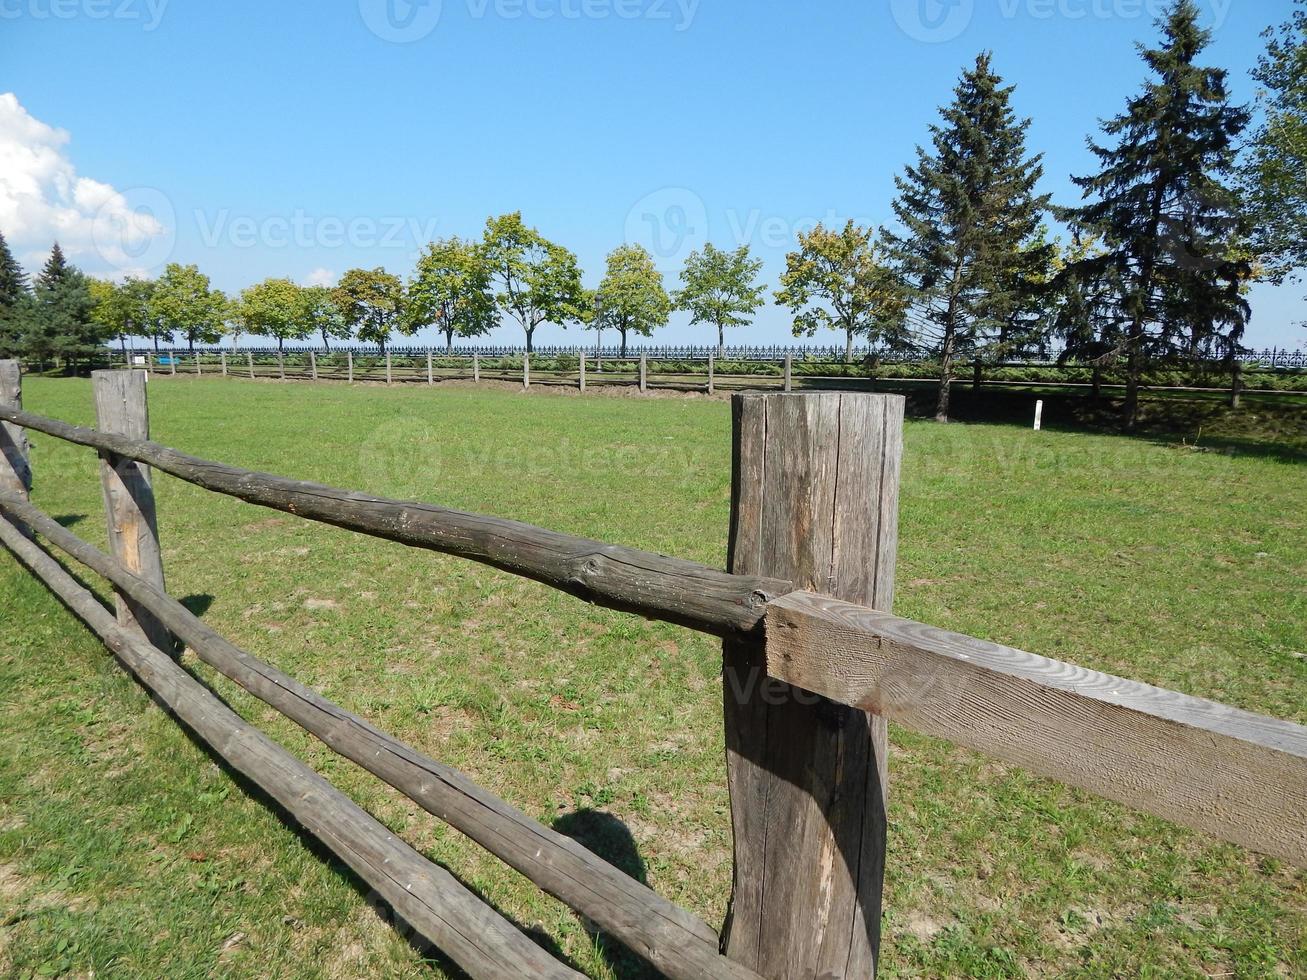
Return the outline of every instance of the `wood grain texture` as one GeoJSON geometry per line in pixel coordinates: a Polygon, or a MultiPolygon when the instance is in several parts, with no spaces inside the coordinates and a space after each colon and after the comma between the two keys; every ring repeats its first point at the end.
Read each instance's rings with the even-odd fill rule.
{"type": "Polygon", "coordinates": [[[793,590],[790,581],[762,576],[735,575],[697,563],[555,532],[524,523],[458,511],[424,503],[397,501],[242,469],[191,456],[155,443],[97,431],[0,405],[0,419],[65,440],[134,459],[196,485],[266,507],[411,545],[456,555],[531,578],[591,602],[675,623],[720,637],[750,632],[760,626],[763,608],[771,597],[793,590]]]}
{"type": "MultiPolygon", "coordinates": [[[[724,644],[724,706],[735,857],[733,891],[723,947],[733,959],[769,977],[864,977],[873,975],[878,952],[885,835],[884,786],[886,735],[883,721],[766,677],[766,650],[759,640],[731,640],[724,644]]],[[[814,395],[744,395],[733,398],[735,433],[730,569],[735,573],[784,577],[799,586],[886,605],[892,601],[902,397],[836,393],[814,395]]]]}
{"type": "MultiPolygon", "coordinates": [[[[32,484],[28,439],[24,429],[10,422],[0,422],[0,489],[25,495],[29,494],[32,484]]],[[[21,365],[15,360],[0,360],[0,408],[22,409],[21,365]]]]}
{"type": "Polygon", "coordinates": [[[498,980],[539,977],[575,980],[583,975],[560,963],[462,885],[449,872],[427,860],[321,776],[229,708],[195,678],[133,630],[124,628],[52,558],[6,520],[0,520],[0,541],[65,603],[104,643],[157,700],[210,747],[214,753],[279,804],[303,828],[346,864],[423,937],[474,977],[498,980]]]}
{"type": "Polygon", "coordinates": [[[432,814],[449,823],[637,953],[673,980],[704,980],[715,977],[756,980],[758,975],[725,959],[718,951],[718,935],[706,922],[686,912],[567,837],[545,827],[471,781],[465,774],[422,754],[226,640],[166,593],[70,532],[18,496],[0,493],[0,512],[31,523],[32,529],[151,611],[202,660],[316,736],[334,750],[389,783],[432,814]]]}
{"type": "MultiPolygon", "coordinates": [[[[101,452],[100,457],[100,476],[111,552],[129,569],[163,590],[165,586],[154,496],[148,466],[111,452],[101,452]]],[[[92,372],[92,386],[99,429],[134,439],[148,439],[149,427],[145,372],[105,370],[92,372]]],[[[175,644],[170,632],[147,610],[140,608],[129,596],[119,593],[115,597],[119,625],[142,630],[147,639],[161,650],[172,652],[175,644]]]]}
{"type": "Polygon", "coordinates": [[[1307,868],[1307,728],[936,628],[824,596],[797,592],[770,603],[766,615],[767,670],[773,675],[844,704],[875,712],[889,719],[1223,839],[1307,868]]]}

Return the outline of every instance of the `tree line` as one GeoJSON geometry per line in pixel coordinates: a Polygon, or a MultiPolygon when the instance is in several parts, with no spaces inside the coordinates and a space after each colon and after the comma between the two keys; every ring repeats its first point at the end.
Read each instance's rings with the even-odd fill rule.
{"type": "MultiPolygon", "coordinates": [[[[962,362],[1040,352],[1059,341],[1065,358],[1125,368],[1127,424],[1137,416],[1139,378],[1150,363],[1187,358],[1235,357],[1250,315],[1245,293],[1255,278],[1279,282],[1307,264],[1307,0],[1297,0],[1289,22],[1267,32],[1267,49],[1252,74],[1263,90],[1263,122],[1253,130],[1251,111],[1230,101],[1227,71],[1200,63],[1210,39],[1193,0],[1176,0],[1160,20],[1161,43],[1139,49],[1149,77],[1089,143],[1098,171],[1071,178],[1083,194],[1079,205],[1059,206],[1036,190],[1043,175],[1042,157],[1025,146],[1030,120],[1019,117],[987,51],[962,73],[927,142],[897,178],[893,228],[872,229],[855,223],[801,232],[772,296],[792,317],[796,337],[834,329],[845,336],[846,361],[858,340],[885,352],[914,351],[939,365],[936,417],[947,419],[951,381],[962,362]],[[1068,240],[1049,236],[1050,217],[1067,228],[1068,240]]],[[[748,245],[723,250],[710,243],[687,257],[676,289],[668,291],[651,255],[637,243],[613,249],[598,287],[586,289],[576,255],[526,224],[520,212],[489,218],[480,240],[451,237],[427,244],[407,282],[381,268],[348,270],[332,288],[270,278],[228,298],[194,265],[169,264],[157,280],[129,278],[119,284],[90,278],[68,263],[58,245],[30,285],[0,235],[0,354],[77,365],[110,340],[143,337],[170,344],[180,335],[190,347],[248,334],[286,340],[356,340],[385,347],[392,337],[435,327],[447,342],[484,335],[507,319],[519,323],[529,352],[541,323],[616,331],[624,354],[629,337],[649,337],[678,308],[714,331],[720,349],[727,329],[748,326],[768,295],[748,245]]]]}

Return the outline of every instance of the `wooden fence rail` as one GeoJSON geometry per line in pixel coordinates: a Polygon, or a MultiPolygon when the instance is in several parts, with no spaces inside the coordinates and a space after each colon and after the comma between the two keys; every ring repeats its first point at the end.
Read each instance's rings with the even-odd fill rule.
{"type": "MultiPolygon", "coordinates": [[[[138,675],[235,766],[311,788],[317,811],[302,820],[369,881],[379,877],[371,818],[219,703],[136,629],[150,617],[215,668],[517,869],[673,978],[868,976],[878,961],[881,877],[885,853],[886,720],[892,720],[1307,868],[1307,728],[937,629],[891,615],[903,399],[852,394],[736,396],[730,572],[505,520],[345,491],[211,462],[140,438],[79,427],[22,410],[16,374],[0,361],[0,540],[73,608],[138,675]],[[115,475],[126,465],[152,466],[201,487],[303,517],[493,565],[600,604],[687,626],[724,639],[724,710],[735,851],[735,888],[721,944],[712,928],[484,790],[231,644],[166,594],[161,580],[120,552],[111,558],[58,525],[26,500],[26,430],[96,449],[115,475]],[[108,580],[133,618],[116,622],[34,542],[36,533],[108,580]],[[759,677],[781,687],[764,693],[759,677]]],[[[475,976],[574,976],[477,900],[450,887],[442,872],[392,838],[381,867],[406,867],[426,891],[398,893],[383,879],[377,891],[475,976]]],[[[142,513],[152,506],[147,472],[134,499],[142,513]]],[[[269,792],[294,813],[294,794],[283,786],[269,792]]],[[[137,522],[148,540],[154,526],[137,522]]]]}

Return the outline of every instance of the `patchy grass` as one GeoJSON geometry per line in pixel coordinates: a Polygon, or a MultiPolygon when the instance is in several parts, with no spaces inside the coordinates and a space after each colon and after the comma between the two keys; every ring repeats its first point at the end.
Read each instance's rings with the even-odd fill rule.
{"type": "MultiPolygon", "coordinates": [[[[565,831],[576,834],[674,900],[720,922],[729,889],[729,827],[720,720],[719,650],[709,638],[600,609],[482,567],[270,513],[160,476],[156,480],[169,586],[224,634],[565,831]]],[[[897,612],[931,623],[1307,723],[1307,472],[1292,451],[1302,438],[1291,419],[1292,436],[1268,447],[1254,430],[1210,453],[1155,434],[1139,439],[993,424],[907,424],[897,612]]],[[[445,966],[420,959],[364,888],[187,738],[36,582],[0,555],[0,976],[445,976],[445,966]]],[[[1307,875],[946,744],[894,728],[884,975],[1297,976],[1307,975],[1307,875]]],[[[179,378],[151,383],[154,437],[213,459],[390,495],[417,497],[719,564],[724,558],[729,502],[729,407],[707,398],[575,398],[544,391],[310,386],[179,378]]],[[[635,964],[588,936],[573,913],[190,658],[186,662],[245,715],[267,728],[386,822],[592,976],[643,976],[635,964]]],[[[35,435],[36,502],[92,541],[105,541],[94,454],[35,435]]],[[[87,382],[31,379],[24,395],[32,410],[87,424],[93,418],[87,382]]]]}

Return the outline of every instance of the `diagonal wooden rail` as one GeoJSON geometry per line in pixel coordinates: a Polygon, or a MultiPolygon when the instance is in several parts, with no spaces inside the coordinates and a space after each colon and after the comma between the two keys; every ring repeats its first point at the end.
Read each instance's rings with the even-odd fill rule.
{"type": "Polygon", "coordinates": [[[205,662],[363,768],[373,773],[479,844],[641,956],[673,980],[706,980],[710,978],[757,979],[759,975],[721,956],[717,932],[704,921],[672,903],[564,835],[547,828],[471,781],[466,775],[427,756],[224,639],[168,594],[66,529],[17,494],[0,492],[0,513],[20,521],[109,582],[160,621],[205,662]]]}
{"type": "Polygon", "coordinates": [[[697,563],[548,530],[530,524],[459,511],[425,503],[384,498],[240,468],[192,456],[153,442],[89,429],[0,404],[0,421],[143,463],[198,486],[276,510],[398,542],[463,557],[533,579],[599,605],[662,619],[718,636],[746,633],[758,627],[766,601],[793,589],[790,582],[764,577],[735,575],[697,563]]]}
{"type": "Polygon", "coordinates": [[[583,975],[562,964],[458,882],[449,872],[427,860],[325,779],[262,732],[254,728],[134,628],[125,627],[45,551],[8,520],[0,519],[0,542],[92,629],[144,686],[225,761],[248,778],[340,858],[418,932],[472,975],[479,978],[544,977],[554,980],[579,980],[583,975]]]}

